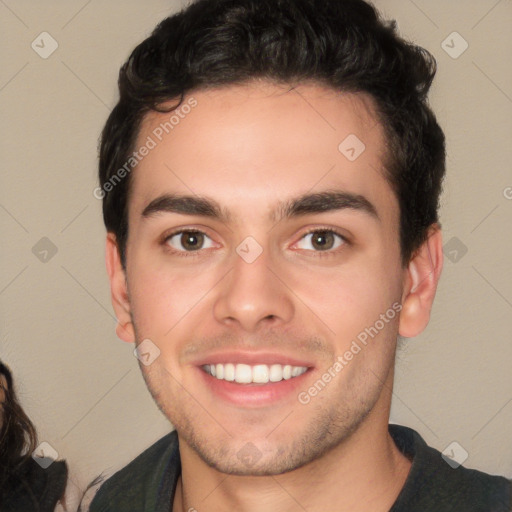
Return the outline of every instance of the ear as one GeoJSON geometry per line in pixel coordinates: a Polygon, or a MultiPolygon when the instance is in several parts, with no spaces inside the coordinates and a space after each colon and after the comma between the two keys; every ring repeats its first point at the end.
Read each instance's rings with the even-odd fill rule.
{"type": "Polygon", "coordinates": [[[443,254],[441,230],[439,224],[433,224],[429,229],[427,239],[414,254],[410,261],[406,270],[406,275],[402,299],[402,310],[400,314],[399,334],[404,337],[413,337],[419,335],[426,327],[430,319],[430,313],[443,265],[443,254]]]}
{"type": "Polygon", "coordinates": [[[119,249],[115,235],[109,232],[106,239],[106,267],[109,278],[111,291],[111,300],[118,322],[116,328],[116,333],[118,337],[124,341],[131,343],[135,342],[135,335],[130,313],[130,307],[125,270],[122,266],[119,249]]]}

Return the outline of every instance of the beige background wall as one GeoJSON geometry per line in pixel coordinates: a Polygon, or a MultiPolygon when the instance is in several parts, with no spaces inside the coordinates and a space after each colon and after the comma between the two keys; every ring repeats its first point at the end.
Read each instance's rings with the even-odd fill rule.
{"type": "MultiPolygon", "coordinates": [[[[99,132],[117,98],[116,83],[118,69],[136,43],[140,42],[160,20],[182,5],[168,0],[54,1],[7,0],[0,2],[0,32],[2,40],[2,65],[0,69],[1,147],[0,227],[2,238],[0,285],[1,319],[0,355],[13,369],[23,405],[39,429],[41,441],[47,441],[69,464],[73,481],[82,486],[101,471],[114,471],[169,430],[169,426],[150,398],[132,353],[134,347],[117,340],[103,259],[104,235],[99,201],[92,196],[96,183],[96,149],[99,132]],[[46,30],[59,46],[46,60],[30,47],[35,38],[40,54],[51,49],[51,41],[45,36],[44,49],[37,35],[46,30]]],[[[512,171],[512,70],[509,59],[512,52],[512,2],[508,0],[379,0],[375,3],[386,15],[397,19],[402,34],[430,50],[437,57],[439,69],[431,100],[447,136],[449,158],[442,213],[447,258],[430,326],[422,336],[408,341],[398,358],[392,421],[416,428],[430,444],[441,450],[455,440],[470,454],[464,465],[512,477],[512,171]],[[453,59],[463,46],[457,35],[446,39],[452,57],[440,45],[454,30],[470,45],[464,53],[453,59]]]]}

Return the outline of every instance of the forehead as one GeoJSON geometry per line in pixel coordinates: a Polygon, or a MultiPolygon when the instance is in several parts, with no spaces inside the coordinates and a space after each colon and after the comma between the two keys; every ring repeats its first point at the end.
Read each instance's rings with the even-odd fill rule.
{"type": "Polygon", "coordinates": [[[220,202],[245,209],[245,216],[260,214],[263,208],[269,213],[272,205],[285,198],[306,192],[335,188],[372,198],[383,207],[396,200],[384,176],[385,139],[371,99],[363,94],[341,93],[319,85],[300,85],[294,88],[262,82],[201,91],[189,94],[178,111],[163,114],[151,112],[143,119],[135,148],[146,145],[152,148],[138,163],[132,175],[130,213],[140,212],[148,202],[164,192],[208,195],[220,202]]]}

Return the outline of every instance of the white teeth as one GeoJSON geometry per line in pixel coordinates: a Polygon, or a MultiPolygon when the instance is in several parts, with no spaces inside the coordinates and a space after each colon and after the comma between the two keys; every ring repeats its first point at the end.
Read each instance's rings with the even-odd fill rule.
{"type": "Polygon", "coordinates": [[[238,383],[252,383],[252,373],[251,366],[244,364],[237,364],[235,368],[235,381],[238,383]]]}
{"type": "Polygon", "coordinates": [[[224,366],[224,380],[229,381],[234,381],[235,379],[235,367],[233,364],[229,363],[225,365],[224,366]]]}
{"type": "Polygon", "coordinates": [[[269,380],[269,369],[267,365],[257,365],[252,368],[252,381],[256,383],[267,383],[269,380]]]}
{"type": "MultiPolygon", "coordinates": [[[[296,377],[300,375],[300,367],[292,367],[291,374],[292,377],[296,377]]],[[[218,368],[217,371],[218,373],[218,368]]]]}
{"type": "Polygon", "coordinates": [[[300,376],[307,371],[307,367],[275,364],[269,366],[264,364],[253,365],[228,363],[224,364],[216,363],[218,364],[204,365],[203,369],[212,376],[220,380],[233,381],[242,384],[256,383],[263,384],[270,382],[277,382],[300,376]]]}
{"type": "Polygon", "coordinates": [[[277,382],[282,380],[283,378],[283,373],[282,366],[278,364],[273,364],[275,365],[271,365],[270,370],[269,380],[272,382],[277,382]]]}

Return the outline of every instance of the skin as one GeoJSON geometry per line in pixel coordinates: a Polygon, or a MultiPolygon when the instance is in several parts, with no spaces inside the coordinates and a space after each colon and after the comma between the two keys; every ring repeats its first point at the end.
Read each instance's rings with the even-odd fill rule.
{"type": "MultiPolygon", "coordinates": [[[[139,163],[132,176],[126,270],[122,268],[114,234],[107,234],[106,260],[120,339],[138,343],[148,338],[160,349],[160,357],[141,369],[153,398],[177,431],[183,467],[172,510],[293,511],[297,510],[388,511],[405,483],[411,462],[398,451],[388,432],[397,334],[407,337],[416,336],[426,327],[442,266],[442,240],[438,226],[431,226],[428,239],[405,267],[400,264],[399,204],[384,176],[385,140],[370,98],[362,94],[340,94],[315,84],[302,84],[293,89],[262,82],[196,92],[197,106],[139,163]],[[403,308],[306,406],[298,402],[296,391],[262,406],[234,405],[215,394],[198,372],[197,360],[216,351],[229,349],[251,353],[268,350],[307,360],[309,368],[297,391],[307,391],[350,346],[359,333],[376,322],[396,302],[403,308]],[[377,216],[352,207],[279,220],[271,216],[279,203],[305,194],[335,189],[363,196],[374,206],[377,216]],[[225,220],[165,211],[142,217],[146,205],[163,193],[203,196],[214,200],[231,215],[225,220]],[[198,252],[180,244],[180,235],[164,240],[170,233],[189,228],[199,229],[207,235],[198,252]],[[356,134],[367,148],[355,161],[349,161],[337,147],[350,134],[356,134]],[[249,264],[235,250],[248,235],[256,239],[263,252],[249,264]],[[338,231],[346,240],[333,236],[327,249],[314,244],[309,229],[338,231]],[[250,465],[237,454],[248,447],[257,455],[250,465]]],[[[138,139],[138,148],[169,115],[152,113],[145,118],[138,139]]]]}

